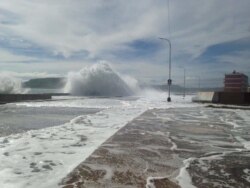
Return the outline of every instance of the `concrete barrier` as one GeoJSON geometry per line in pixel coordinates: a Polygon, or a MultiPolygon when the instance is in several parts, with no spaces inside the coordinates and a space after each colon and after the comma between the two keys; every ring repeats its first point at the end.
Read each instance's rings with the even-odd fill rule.
{"type": "Polygon", "coordinates": [[[241,105],[250,104],[250,100],[249,102],[250,97],[250,93],[244,92],[221,92],[217,93],[219,94],[219,103],[224,104],[237,104],[241,105]]]}
{"type": "Polygon", "coordinates": [[[241,105],[250,105],[250,93],[246,92],[199,92],[196,97],[195,96],[192,100],[193,102],[210,103],[228,104],[241,105]]]}
{"type": "Polygon", "coordinates": [[[193,102],[197,102],[212,103],[217,103],[219,99],[218,97],[218,93],[216,92],[198,92],[197,96],[192,99],[193,102]]]}
{"type": "Polygon", "coordinates": [[[53,98],[51,94],[0,94],[0,104],[8,103],[13,102],[25,101],[34,100],[45,100],[53,98]]]}

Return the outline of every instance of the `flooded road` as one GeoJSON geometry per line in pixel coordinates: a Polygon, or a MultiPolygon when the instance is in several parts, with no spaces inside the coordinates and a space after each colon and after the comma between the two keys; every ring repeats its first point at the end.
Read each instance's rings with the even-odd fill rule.
{"type": "Polygon", "coordinates": [[[250,149],[249,151],[250,131],[249,110],[239,110],[217,109],[202,107],[186,108],[154,109],[147,111],[129,123],[103,144],[88,158],[73,171],[62,183],[66,187],[77,187],[77,185],[83,185],[87,187],[144,187],[151,188],[178,187],[191,188],[196,187],[200,188],[223,187],[250,187],[250,149]]]}

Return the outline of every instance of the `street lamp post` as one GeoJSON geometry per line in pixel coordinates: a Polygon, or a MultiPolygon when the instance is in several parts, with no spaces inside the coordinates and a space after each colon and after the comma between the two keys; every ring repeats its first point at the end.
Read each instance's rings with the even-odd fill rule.
{"type": "Polygon", "coordinates": [[[186,69],[184,67],[184,87],[183,98],[185,98],[186,94],[186,69]]]}
{"type": "Polygon", "coordinates": [[[200,91],[200,75],[198,78],[198,83],[199,93],[200,91]]]}
{"type": "Polygon", "coordinates": [[[171,102],[170,92],[170,88],[172,83],[171,76],[171,41],[169,39],[165,38],[159,38],[159,39],[167,41],[169,45],[169,72],[168,87],[168,96],[167,101],[170,102],[171,102]]]}

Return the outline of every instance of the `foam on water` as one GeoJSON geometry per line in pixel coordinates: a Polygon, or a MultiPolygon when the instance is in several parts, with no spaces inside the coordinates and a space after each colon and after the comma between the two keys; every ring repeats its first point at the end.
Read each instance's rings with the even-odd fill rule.
{"type": "Polygon", "coordinates": [[[45,187],[57,187],[58,182],[77,166],[81,162],[86,158],[101,144],[123,126],[148,109],[157,108],[190,107],[198,105],[191,103],[191,97],[185,101],[180,96],[172,96],[173,103],[166,103],[166,93],[160,93],[156,92],[152,95],[147,95],[138,97],[116,98],[97,98],[75,97],[57,97],[52,101],[29,102],[15,103],[19,106],[34,107],[67,107],[98,108],[102,110],[95,114],[90,114],[77,117],[64,125],[37,130],[29,131],[25,133],[12,135],[0,138],[0,176],[0,184],[7,188],[16,187],[14,188],[45,187]]]}
{"type": "Polygon", "coordinates": [[[70,122],[60,126],[47,128],[40,130],[33,130],[23,134],[11,135],[0,139],[0,145],[1,149],[0,154],[1,158],[0,171],[1,178],[0,183],[3,187],[7,188],[16,187],[14,188],[43,187],[56,187],[60,179],[68,174],[70,171],[87,157],[103,142],[129,121],[143,112],[142,109],[134,108],[127,109],[119,108],[113,108],[111,109],[106,109],[93,115],[86,115],[77,117],[70,122]]]}
{"type": "MultiPolygon", "coordinates": [[[[204,156],[192,157],[183,161],[184,165],[180,170],[179,175],[175,178],[179,181],[179,185],[184,188],[189,187],[193,187],[191,179],[198,177],[203,178],[204,184],[209,183],[211,187],[233,187],[235,186],[230,186],[230,182],[222,181],[222,177],[226,179],[230,176],[231,179],[237,179],[237,177],[232,176],[231,171],[227,169],[228,165],[225,165],[232,156],[238,156],[242,155],[249,156],[248,151],[249,153],[250,145],[248,131],[250,127],[250,117],[249,119],[250,112],[246,110],[241,110],[222,109],[218,110],[207,110],[201,113],[209,117],[205,119],[207,119],[210,127],[211,123],[215,125],[211,127],[216,127],[216,124],[224,127],[231,134],[228,134],[228,139],[221,140],[222,136],[213,140],[210,136],[206,141],[209,147],[213,147],[211,151],[217,151],[215,152],[207,152],[204,156]],[[221,164],[222,169],[216,171],[213,165],[217,164],[217,167],[221,167],[214,161],[220,161],[223,165],[224,160],[224,168],[221,164]],[[200,169],[200,173],[201,172],[215,178],[209,178],[203,176],[199,177],[199,170],[196,169],[200,169]],[[191,168],[192,178],[190,176],[188,172],[191,168]],[[213,182],[208,182],[212,179],[215,181],[213,182]],[[220,177],[218,179],[214,177],[220,177]],[[210,118],[214,118],[213,120],[210,118]]],[[[246,162],[243,157],[238,165],[240,166],[242,162],[246,162]]],[[[247,175],[242,177],[248,181],[247,175]]],[[[233,162],[237,161],[236,157],[235,159],[231,161],[233,162]]],[[[193,135],[190,139],[194,138],[193,135]]],[[[196,179],[196,184],[198,181],[196,179]]],[[[206,149],[209,151],[209,148],[206,149]]],[[[203,135],[203,139],[205,138],[203,135]]]]}
{"type": "Polygon", "coordinates": [[[148,177],[146,183],[147,181],[146,186],[146,188],[156,188],[155,183],[154,185],[154,180],[162,180],[168,177],[148,177]]]}
{"type": "Polygon", "coordinates": [[[246,174],[243,176],[244,179],[250,183],[250,170],[246,168],[247,169],[245,169],[242,171],[246,174]]]}
{"type": "Polygon", "coordinates": [[[250,148],[250,143],[249,139],[246,139],[243,137],[246,132],[247,134],[248,129],[250,128],[249,126],[250,121],[249,114],[250,116],[249,110],[228,110],[228,109],[225,111],[231,112],[233,111],[238,117],[237,119],[230,116],[230,114],[226,115],[226,117],[220,117],[221,121],[225,122],[225,123],[230,125],[233,126],[233,129],[232,129],[235,133],[236,135],[234,136],[236,140],[240,142],[246,150],[249,150],[250,148]]]}
{"type": "Polygon", "coordinates": [[[195,188],[197,187],[193,185],[192,182],[191,178],[187,170],[188,166],[189,168],[190,162],[191,160],[192,162],[193,158],[188,158],[190,159],[187,159],[183,161],[184,165],[185,166],[181,168],[180,171],[179,175],[175,178],[178,180],[179,185],[183,188],[185,187],[186,188],[195,188]]]}

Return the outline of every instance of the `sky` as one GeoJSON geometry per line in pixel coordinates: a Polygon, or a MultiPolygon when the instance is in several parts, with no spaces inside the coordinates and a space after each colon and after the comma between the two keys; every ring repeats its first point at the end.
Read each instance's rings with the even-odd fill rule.
{"type": "Polygon", "coordinates": [[[69,71],[78,71],[82,68],[103,61],[111,64],[114,69],[122,74],[131,76],[144,83],[165,83],[168,78],[168,68],[169,46],[167,42],[158,38],[163,37],[170,39],[172,46],[172,74],[173,84],[183,84],[183,70],[186,69],[187,85],[191,87],[198,86],[198,77],[202,86],[207,87],[222,87],[224,74],[235,70],[250,75],[250,0],[244,0],[137,0],[62,0],[0,0],[0,74],[6,74],[24,79],[32,78],[66,76],[69,71]]]}

